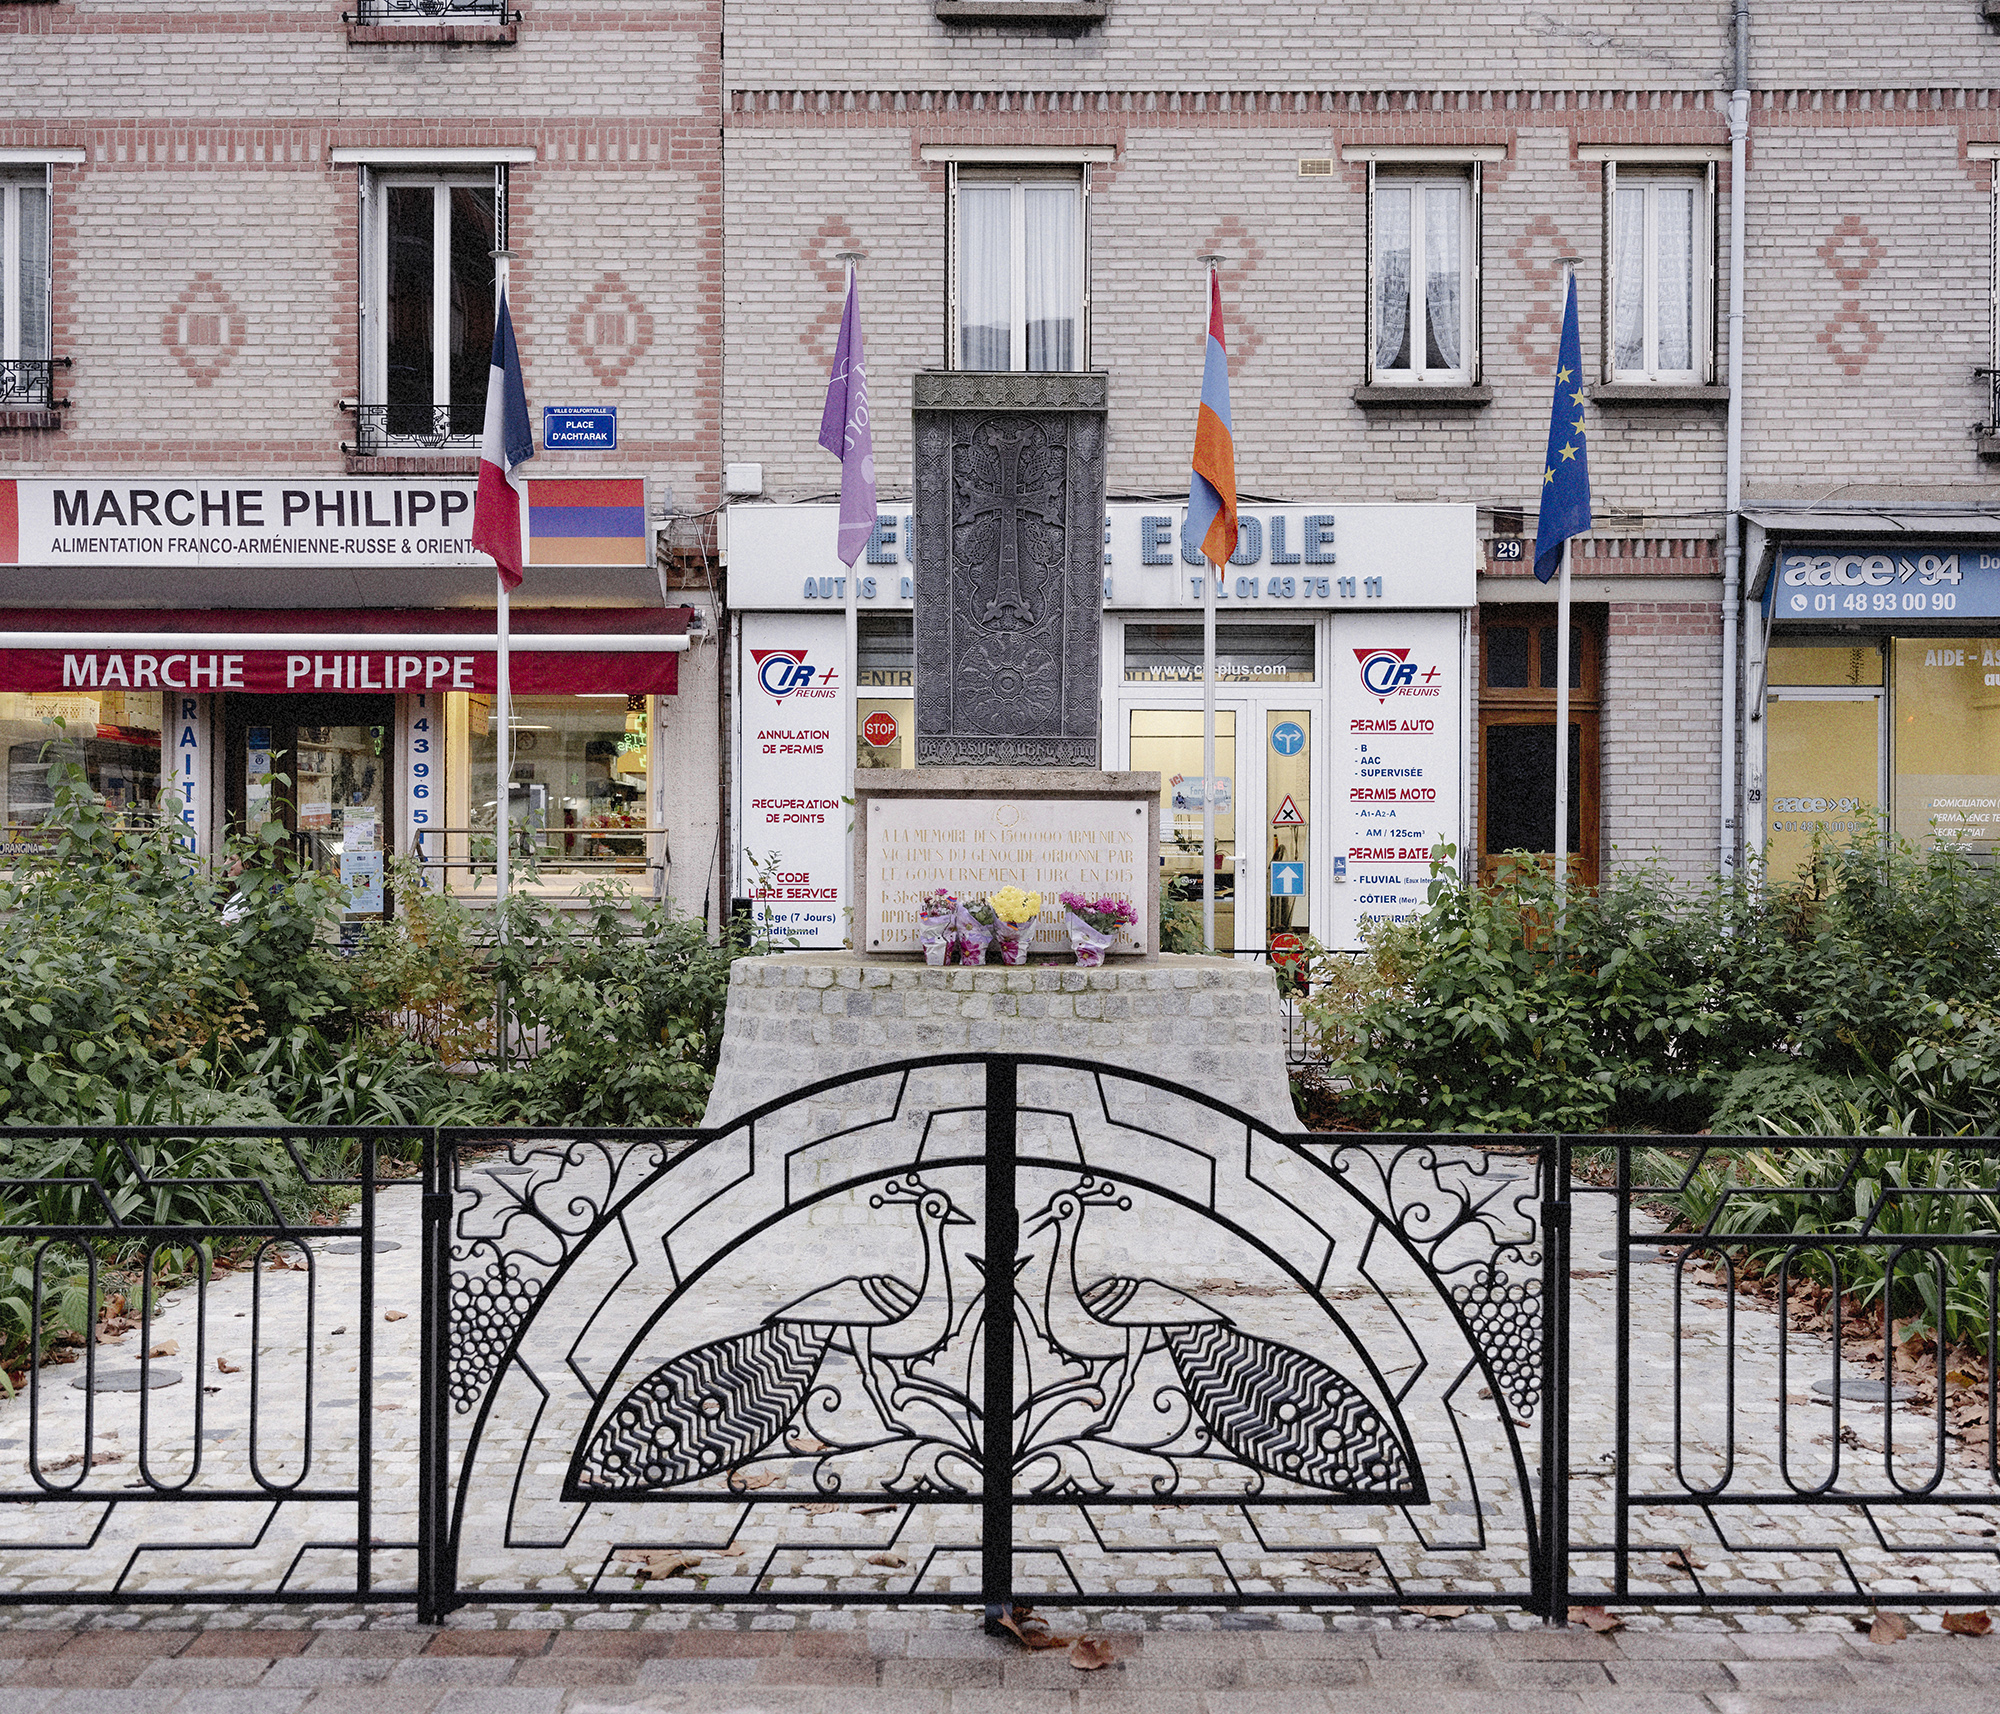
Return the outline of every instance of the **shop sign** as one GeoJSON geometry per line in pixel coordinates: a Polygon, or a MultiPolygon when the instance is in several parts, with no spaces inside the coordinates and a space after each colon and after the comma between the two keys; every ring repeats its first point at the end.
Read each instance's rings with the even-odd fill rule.
{"type": "Polygon", "coordinates": [[[1844,620],[1967,619],[2000,617],[2000,553],[1973,546],[1934,542],[1890,545],[1818,544],[1780,549],[1767,595],[1774,620],[1844,620]]]}
{"type": "Polygon", "coordinates": [[[1454,614],[1395,614],[1371,623],[1357,618],[1335,620],[1333,706],[1334,862],[1323,940],[1332,947],[1356,947],[1372,922],[1414,915],[1427,907],[1432,857],[1439,846],[1459,843],[1460,755],[1464,709],[1458,615],[1454,614]]]}
{"type": "Polygon", "coordinates": [[[743,888],[755,920],[780,947],[837,948],[846,940],[844,865],[847,821],[844,756],[853,738],[838,738],[844,708],[836,665],[843,639],[839,614],[826,616],[744,614],[741,737],[743,888]]]}
{"type": "MultiPolygon", "coordinates": [[[[436,651],[374,652],[345,648],[286,650],[175,649],[165,635],[154,648],[141,650],[6,649],[0,637],[0,690],[101,690],[231,692],[441,693],[452,691],[495,692],[498,663],[494,651],[454,650],[443,636],[436,651]]],[[[576,694],[615,690],[633,694],[674,694],[677,687],[677,659],[672,653],[544,652],[517,646],[510,656],[510,683],[517,694],[576,694]]]]}
{"type": "MultiPolygon", "coordinates": [[[[474,478],[280,478],[154,474],[100,478],[0,478],[0,564],[56,567],[209,566],[492,567],[471,543],[474,478]]],[[[524,535],[528,565],[643,565],[649,562],[642,478],[527,480],[524,535]]]]}
{"type": "MultiPolygon", "coordinates": [[[[1246,509],[1239,514],[1239,548],[1217,584],[1218,606],[1264,613],[1350,608],[1468,608],[1474,604],[1481,559],[1473,505],[1303,503],[1246,509]]],[[[790,610],[846,603],[848,572],[837,557],[838,506],[832,503],[776,504],[733,505],[728,512],[731,600],[739,609],[790,610]]],[[[1104,568],[1106,605],[1127,608],[1199,607],[1203,601],[1201,563],[1188,557],[1179,539],[1180,509],[1123,501],[1106,507],[1104,568]]],[[[880,513],[864,556],[853,569],[857,605],[878,610],[907,608],[913,598],[912,513],[880,513]]]]}

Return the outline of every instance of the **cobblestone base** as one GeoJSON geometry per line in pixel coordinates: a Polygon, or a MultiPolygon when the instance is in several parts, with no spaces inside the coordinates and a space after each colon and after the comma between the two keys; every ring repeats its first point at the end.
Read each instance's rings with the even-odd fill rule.
{"type": "Polygon", "coordinates": [[[960,1052],[1034,1052],[1077,1057],[1182,1082],[1283,1130],[1296,1128],[1283,1055],[1284,1024],[1272,972],[1261,964],[1229,959],[1164,955],[1154,964],[1115,964],[1095,971],[1064,964],[939,968],[815,952],[740,960],[733,966],[724,1045],[704,1123],[715,1126],[789,1090],[842,1073],[926,1055],[960,1052]]]}

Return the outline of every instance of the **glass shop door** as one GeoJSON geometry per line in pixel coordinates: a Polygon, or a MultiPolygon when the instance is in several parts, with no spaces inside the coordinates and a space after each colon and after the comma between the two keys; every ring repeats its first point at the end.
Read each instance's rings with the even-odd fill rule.
{"type": "MultiPolygon", "coordinates": [[[[1239,844],[1238,733],[1248,727],[1247,711],[1241,704],[1218,704],[1216,716],[1216,774],[1213,783],[1203,777],[1203,714],[1200,708],[1131,708],[1126,711],[1130,769],[1161,773],[1160,849],[1162,897],[1188,903],[1199,915],[1204,899],[1202,864],[1204,801],[1212,793],[1214,805],[1215,945],[1223,951],[1238,946],[1239,898],[1253,896],[1243,893],[1239,844]]],[[[1261,849],[1251,846],[1252,867],[1261,849]]],[[[1250,932],[1256,933],[1256,917],[1249,917],[1250,932]]]]}
{"type": "Polygon", "coordinates": [[[384,919],[391,907],[383,870],[393,847],[391,777],[394,723],[394,698],[350,695],[235,695],[225,698],[226,809],[232,832],[252,834],[270,820],[280,823],[299,861],[338,880],[348,896],[347,922],[384,919]]]}

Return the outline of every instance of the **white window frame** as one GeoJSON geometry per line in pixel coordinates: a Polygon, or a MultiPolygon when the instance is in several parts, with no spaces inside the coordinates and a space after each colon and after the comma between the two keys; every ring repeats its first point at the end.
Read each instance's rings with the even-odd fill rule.
{"type": "MultiPolygon", "coordinates": [[[[1090,166],[1089,160],[1055,160],[1044,156],[1006,160],[979,160],[969,182],[983,189],[1003,184],[1012,188],[1010,367],[1013,372],[1027,371],[1026,304],[1025,187],[1068,182],[1077,186],[1079,231],[1076,289],[1079,321],[1077,361],[1070,372],[1086,371],[1091,367],[1090,166]]],[[[961,160],[948,160],[946,350],[948,369],[962,370],[960,307],[960,234],[959,199],[961,160]]]]}
{"type": "Polygon", "coordinates": [[[1717,170],[1714,161],[1693,167],[1670,162],[1604,160],[1602,339],[1602,380],[1609,385],[1707,385],[1716,377],[1715,333],[1717,170]],[[1687,369],[1667,370],[1657,365],[1657,293],[1652,289],[1657,222],[1655,198],[1646,196],[1644,224],[1644,348],[1648,363],[1638,368],[1620,368],[1617,362],[1615,315],[1617,300],[1617,201],[1622,178],[1624,189],[1669,184],[1695,189],[1690,262],[1691,364],[1687,369]]]}
{"type": "MultiPolygon", "coordinates": [[[[388,279],[388,189],[427,186],[434,191],[434,256],[449,256],[449,190],[460,188],[489,189],[494,193],[496,248],[506,250],[508,169],[506,161],[490,161],[482,167],[442,161],[434,164],[414,162],[407,165],[362,165],[359,176],[361,205],[360,400],[364,406],[378,408],[388,404],[386,318],[388,279]]],[[[449,270],[439,268],[433,274],[432,405],[449,404],[449,270]]],[[[475,426],[467,434],[448,437],[454,445],[477,444],[480,430],[475,426]]],[[[412,443],[429,437],[381,435],[384,444],[412,443]]]]}
{"type": "Polygon", "coordinates": [[[1483,207],[1481,159],[1457,160],[1427,166],[1418,161],[1402,162],[1367,159],[1366,263],[1364,332],[1366,381],[1370,386],[1478,386],[1482,374],[1481,308],[1483,207]],[[1376,361],[1378,196],[1381,189],[1426,189],[1452,182],[1460,187],[1461,232],[1460,236],[1463,361],[1457,367],[1432,369],[1423,365],[1428,343],[1420,320],[1425,296],[1417,270],[1423,242],[1424,198],[1412,196],[1410,305],[1412,365],[1408,370],[1379,368],[1376,361]]]}
{"type": "Polygon", "coordinates": [[[24,324],[24,310],[19,291],[20,263],[23,223],[21,190],[40,190],[43,196],[44,311],[40,337],[41,356],[30,361],[48,361],[53,355],[53,171],[46,163],[38,169],[0,167],[0,361],[22,361],[29,330],[24,324]]]}

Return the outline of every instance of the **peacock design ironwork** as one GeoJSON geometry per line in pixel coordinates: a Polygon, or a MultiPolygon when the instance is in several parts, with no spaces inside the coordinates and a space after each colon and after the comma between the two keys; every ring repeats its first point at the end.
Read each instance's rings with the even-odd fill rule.
{"type": "MultiPolygon", "coordinates": [[[[1320,1357],[1253,1330],[1202,1299],[1150,1278],[1112,1273],[1085,1279],[1077,1237],[1090,1212],[1130,1213],[1134,1200],[1111,1181],[1087,1173],[1061,1186],[1023,1225],[1011,1282],[1017,1382],[1012,1465],[1015,1488],[1043,1497],[1102,1496],[1135,1485],[1154,1497],[1176,1494],[1190,1481],[1251,1496],[1282,1488],[1376,1503],[1422,1503],[1426,1491],[1416,1455],[1390,1409],[1320,1357]]],[[[974,1222],[944,1190],[906,1173],[869,1199],[876,1208],[905,1204],[914,1210],[922,1263],[908,1272],[844,1276],[791,1300],[751,1329],[674,1354],[626,1390],[579,1442],[569,1487],[575,1498],[628,1498],[686,1489],[741,1493],[759,1465],[789,1468],[806,1456],[817,1492],[875,1488],[896,1495],[970,1495],[981,1488],[985,1294],[995,1288],[976,1254],[963,1256],[983,1277],[962,1297],[949,1234],[974,1222]]]]}

